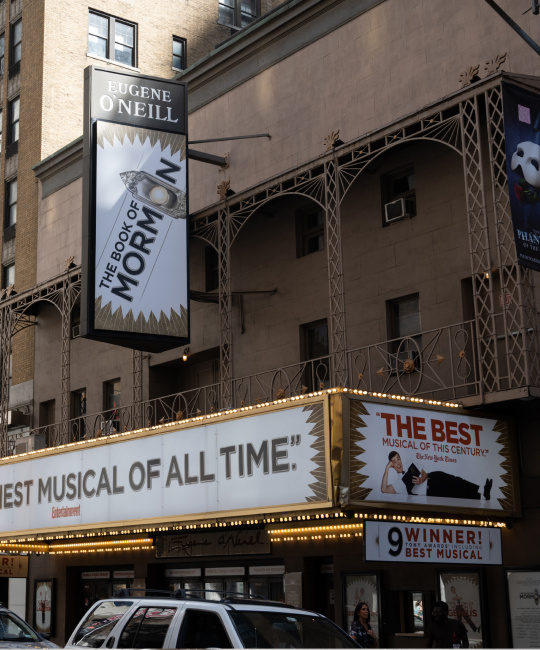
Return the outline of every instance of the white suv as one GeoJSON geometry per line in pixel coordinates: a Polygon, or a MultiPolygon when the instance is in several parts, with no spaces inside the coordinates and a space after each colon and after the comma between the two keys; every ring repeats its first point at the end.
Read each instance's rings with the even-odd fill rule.
{"type": "Polygon", "coordinates": [[[124,592],[116,598],[98,601],[84,617],[67,642],[66,647],[117,648],[199,648],[354,648],[358,646],[342,629],[322,615],[280,603],[242,595],[229,595],[219,600],[207,600],[183,592],[176,592],[169,597],[131,597],[124,592]]]}

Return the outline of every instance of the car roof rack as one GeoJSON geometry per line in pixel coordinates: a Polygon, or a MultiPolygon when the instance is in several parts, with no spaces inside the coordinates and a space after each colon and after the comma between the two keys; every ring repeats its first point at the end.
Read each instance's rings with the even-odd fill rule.
{"type": "Polygon", "coordinates": [[[168,590],[139,588],[137,587],[130,587],[116,590],[113,595],[113,598],[133,597],[133,594],[144,593],[145,597],[167,597],[177,599],[201,599],[200,594],[216,594],[220,596],[220,601],[230,598],[240,597],[246,600],[265,600],[262,596],[233,591],[204,589],[187,588],[177,589],[172,591],[168,590]]]}
{"type": "Polygon", "coordinates": [[[154,589],[150,589],[134,587],[128,588],[123,588],[116,590],[113,594],[112,598],[123,598],[134,597],[134,594],[144,593],[144,597],[171,597],[173,592],[169,590],[154,589]]]}
{"type": "Polygon", "coordinates": [[[256,600],[258,601],[265,600],[262,596],[240,592],[225,590],[199,589],[195,588],[182,588],[174,591],[173,596],[174,598],[183,599],[189,599],[193,598],[198,599],[202,598],[199,594],[205,595],[207,594],[220,595],[219,602],[224,602],[233,599],[239,598],[248,601],[256,600]]]}
{"type": "Polygon", "coordinates": [[[166,590],[131,587],[117,590],[113,595],[113,598],[128,598],[143,593],[144,597],[151,598],[165,597],[180,600],[205,600],[205,596],[210,594],[220,596],[212,602],[218,602],[229,605],[238,604],[248,604],[256,601],[261,604],[265,604],[280,607],[292,607],[289,604],[278,601],[269,600],[259,595],[242,593],[234,591],[190,588],[183,588],[172,591],[166,590]]]}

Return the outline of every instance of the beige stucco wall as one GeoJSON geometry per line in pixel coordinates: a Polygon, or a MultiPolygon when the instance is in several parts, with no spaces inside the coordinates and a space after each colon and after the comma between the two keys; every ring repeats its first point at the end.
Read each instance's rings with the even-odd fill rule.
{"type": "MultiPolygon", "coordinates": [[[[532,73],[539,66],[527,47],[482,0],[455,3],[452,10],[441,0],[419,3],[389,0],[190,114],[190,138],[270,131],[272,139],[237,141],[197,147],[218,154],[231,153],[230,168],[222,172],[212,166],[190,161],[191,212],[217,200],[216,184],[228,178],[236,191],[317,157],[325,151],[322,140],[330,131],[340,129],[341,139],[351,140],[461,88],[458,75],[469,65],[508,52],[504,69],[532,73]]],[[[466,320],[462,283],[471,273],[462,163],[458,155],[442,145],[418,143],[410,147],[392,149],[356,180],[342,201],[341,216],[347,343],[348,350],[388,339],[386,301],[419,292],[423,331],[466,320]],[[380,174],[412,162],[415,168],[417,195],[417,217],[382,228],[380,174]]],[[[302,258],[296,258],[295,207],[288,198],[277,208],[270,203],[252,217],[237,236],[231,250],[231,288],[233,292],[277,290],[275,294],[249,294],[232,302],[233,374],[234,378],[300,361],[300,325],[329,317],[327,256],[325,250],[302,258]]],[[[38,277],[41,282],[62,271],[65,258],[80,251],[80,179],[41,201],[38,277]]],[[[218,305],[192,302],[191,354],[219,346],[218,305]]],[[[193,240],[190,260],[191,288],[204,292],[204,242],[193,240]]],[[[178,350],[150,357],[150,365],[179,358],[178,350]]],[[[77,343],[72,352],[73,362],[90,351],[77,343]]],[[[536,25],[526,15],[519,20],[526,26],[536,25]]]]}
{"type": "MultiPolygon", "coordinates": [[[[499,69],[533,75],[540,71],[540,58],[483,0],[387,0],[348,23],[192,113],[189,120],[190,138],[195,139],[270,132],[272,139],[246,140],[199,146],[217,155],[230,152],[230,169],[224,172],[200,163],[191,163],[191,212],[196,211],[217,200],[216,187],[222,180],[229,180],[236,193],[318,156],[326,150],[322,140],[331,132],[339,129],[341,139],[346,142],[359,137],[461,89],[460,75],[472,66],[479,65],[479,77],[486,77],[485,63],[506,52],[506,59],[499,69]]],[[[523,16],[511,0],[501,0],[500,5],[532,36],[538,33],[539,19],[529,12],[523,16]]],[[[252,56],[263,57],[267,50],[257,51],[252,56]]],[[[281,47],[278,42],[267,47],[281,47]]]]}
{"type": "MultiPolygon", "coordinates": [[[[192,211],[216,201],[216,184],[228,179],[236,192],[324,153],[323,137],[339,128],[344,141],[358,137],[461,88],[458,75],[471,65],[478,64],[483,77],[483,62],[507,51],[504,70],[534,74],[540,65],[535,54],[480,0],[388,0],[380,6],[192,114],[191,138],[269,131],[273,140],[241,141],[206,146],[214,154],[231,153],[231,168],[221,172],[211,166],[191,162],[192,211]]],[[[465,319],[461,281],[471,274],[462,162],[457,154],[439,143],[416,143],[405,148],[396,147],[379,159],[354,182],[343,200],[341,214],[344,293],[348,349],[387,340],[386,301],[418,292],[423,330],[449,325],[465,319]],[[413,162],[417,189],[417,216],[382,228],[380,174],[413,162]]],[[[238,298],[232,300],[233,377],[293,364],[300,358],[299,325],[329,316],[327,256],[324,250],[300,259],[296,258],[294,206],[290,197],[278,205],[269,203],[251,217],[239,233],[231,249],[232,292],[278,290],[275,294],[244,295],[242,333],[238,298]]],[[[538,491],[534,465],[538,416],[536,402],[522,401],[514,408],[524,433],[523,484],[523,507],[526,518],[504,532],[504,564],[527,566],[536,561],[538,491]]],[[[58,272],[80,237],[80,179],[43,200],[40,212],[38,276],[46,279],[58,272]]],[[[72,340],[70,389],[88,389],[88,413],[103,408],[103,382],[118,376],[122,382],[122,403],[129,403],[132,384],[132,351],[80,339],[72,340]]],[[[60,359],[60,316],[53,306],[41,312],[36,333],[36,403],[55,398],[58,420],[61,390],[60,359]]],[[[219,345],[218,305],[192,302],[191,355],[219,345]]],[[[435,569],[420,573],[407,568],[396,571],[381,565],[387,593],[405,588],[433,590],[437,579],[435,569]]],[[[366,570],[357,548],[341,549],[327,546],[293,551],[292,555],[334,556],[335,574],[366,570]]],[[[489,601],[493,645],[507,643],[503,597],[489,601]]],[[[62,559],[57,566],[41,555],[31,574],[31,580],[61,567],[58,585],[60,610],[66,603],[64,591],[70,592],[62,559]]],[[[190,264],[192,289],[204,291],[204,244],[197,240],[192,243],[190,264]]],[[[518,15],[512,0],[498,0],[531,35],[537,33],[540,17],[518,15]]],[[[486,568],[484,581],[487,593],[502,593],[504,577],[500,567],[486,568]]],[[[182,351],[176,350],[160,355],[144,355],[144,390],[148,393],[148,365],[178,359],[182,351]]],[[[181,373],[176,364],[162,378],[163,394],[173,390],[181,373]]],[[[149,558],[140,553],[131,557],[139,576],[149,558]]],[[[59,615],[57,640],[62,641],[64,617],[59,615]]],[[[302,570],[302,564],[287,563],[287,570],[302,570]]],[[[405,637],[390,639],[401,648],[405,637]]],[[[90,558],[88,566],[98,565],[99,558],[90,558]]],[[[505,407],[501,402],[492,407],[502,412],[505,407]]],[[[488,204],[489,227],[494,221],[488,204]]]]}
{"type": "MultiPolygon", "coordinates": [[[[470,266],[467,219],[461,161],[458,155],[447,147],[433,143],[417,143],[411,147],[394,149],[376,163],[376,173],[366,172],[360,175],[344,198],[341,215],[344,292],[348,350],[388,340],[386,302],[418,292],[420,298],[421,324],[424,331],[454,324],[463,320],[461,280],[470,276],[470,266]],[[386,227],[382,226],[380,174],[410,164],[414,165],[416,187],[417,215],[386,227]]],[[[330,320],[327,256],[324,250],[300,258],[296,258],[295,206],[288,205],[295,199],[290,197],[275,208],[270,201],[243,226],[231,249],[232,291],[278,291],[274,294],[245,295],[243,300],[244,328],[242,333],[239,306],[233,302],[233,350],[234,376],[238,377],[296,363],[300,360],[300,325],[326,318],[330,320]]]]}
{"type": "Polygon", "coordinates": [[[470,261],[467,218],[463,177],[460,157],[445,145],[432,143],[417,143],[409,147],[394,148],[376,164],[377,174],[363,173],[344,198],[342,217],[342,237],[348,345],[350,349],[388,339],[386,301],[419,292],[422,331],[454,324],[464,319],[462,308],[461,280],[470,275],[470,261]],[[416,216],[382,228],[382,211],[380,175],[411,163],[414,167],[416,190],[416,216]]]}
{"type": "Polygon", "coordinates": [[[65,269],[65,260],[73,255],[75,264],[80,264],[81,258],[82,216],[82,179],[79,178],[40,201],[38,218],[39,222],[37,257],[37,283],[39,284],[62,273],[65,269]]]}

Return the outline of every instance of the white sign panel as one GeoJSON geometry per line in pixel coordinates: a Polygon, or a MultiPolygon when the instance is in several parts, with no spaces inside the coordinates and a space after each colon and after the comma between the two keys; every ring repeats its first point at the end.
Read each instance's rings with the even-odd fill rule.
{"type": "Polygon", "coordinates": [[[191,568],[187,569],[166,569],[165,574],[166,577],[200,577],[202,574],[202,570],[199,568],[191,568]]]}
{"type": "Polygon", "coordinates": [[[494,564],[502,564],[501,533],[499,528],[455,526],[446,526],[399,522],[373,521],[369,520],[364,523],[364,535],[366,561],[380,561],[426,563],[445,563],[465,565],[494,564]]]}
{"type": "Polygon", "coordinates": [[[83,205],[81,315],[81,336],[147,351],[163,351],[189,342],[187,120],[187,85],[181,82],[93,67],[85,70],[85,116],[83,154],[83,205]]]}
{"type": "Polygon", "coordinates": [[[81,573],[81,578],[86,580],[91,579],[110,579],[110,571],[85,571],[81,573]]]}
{"type": "Polygon", "coordinates": [[[2,533],[79,526],[142,519],[176,519],[183,516],[285,507],[298,504],[327,503],[326,457],[317,450],[324,448],[323,401],[309,404],[181,430],[169,429],[164,433],[128,440],[116,439],[102,445],[0,465],[0,510],[2,518],[2,533]]]}
{"type": "Polygon", "coordinates": [[[398,503],[409,505],[455,507],[499,511],[512,510],[514,496],[513,477],[510,468],[510,439],[507,421],[476,417],[467,414],[403,407],[391,404],[351,400],[351,500],[398,503]]]}
{"type": "Polygon", "coordinates": [[[255,576],[274,575],[280,575],[285,573],[285,565],[271,565],[269,566],[253,566],[249,567],[249,575],[255,576]]]}
{"type": "Polygon", "coordinates": [[[508,570],[507,575],[512,637],[512,644],[514,648],[540,648],[540,571],[516,571],[508,570]]]}
{"type": "Polygon", "coordinates": [[[245,567],[210,567],[205,570],[205,576],[207,577],[230,576],[245,575],[245,567]]]}
{"type": "Polygon", "coordinates": [[[188,336],[187,227],[186,189],[187,185],[186,136],[102,122],[97,122],[96,182],[95,325],[96,329],[166,335],[183,338],[188,336]]]}

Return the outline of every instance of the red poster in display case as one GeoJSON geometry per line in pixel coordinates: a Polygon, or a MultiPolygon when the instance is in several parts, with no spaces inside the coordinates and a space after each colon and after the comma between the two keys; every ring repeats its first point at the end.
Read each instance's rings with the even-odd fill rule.
{"type": "Polygon", "coordinates": [[[49,636],[54,634],[54,579],[43,579],[41,580],[35,580],[34,587],[34,627],[39,633],[49,636]]]}

